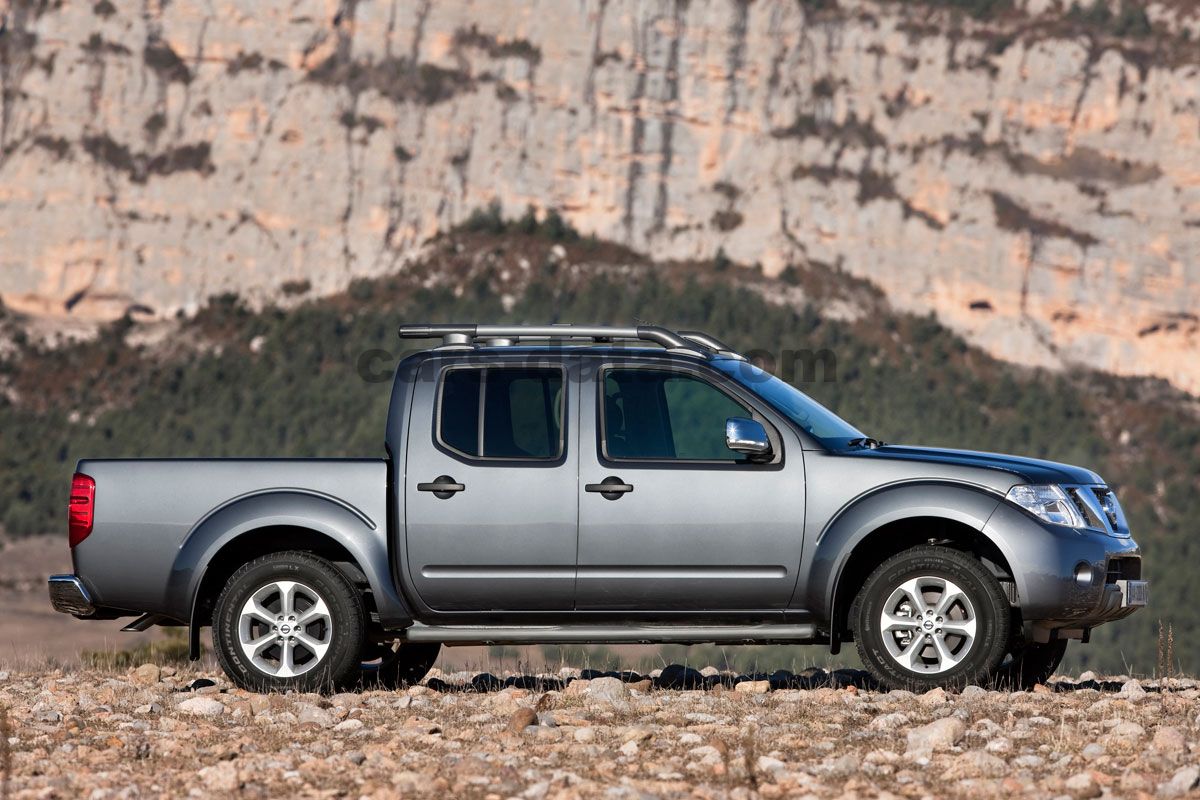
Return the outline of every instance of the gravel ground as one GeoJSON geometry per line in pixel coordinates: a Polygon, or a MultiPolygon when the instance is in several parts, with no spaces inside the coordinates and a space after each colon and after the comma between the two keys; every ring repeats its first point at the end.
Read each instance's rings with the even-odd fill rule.
{"type": "Polygon", "coordinates": [[[0,740],[0,772],[8,759],[7,796],[91,798],[152,796],[568,798],[733,797],[1200,797],[1200,690],[1194,680],[1058,679],[1031,692],[999,692],[970,687],[958,694],[875,691],[864,673],[850,672],[737,676],[674,666],[647,676],[570,670],[552,675],[441,674],[407,690],[321,695],[254,695],[230,687],[221,675],[146,665],[124,673],[77,670],[0,672],[0,707],[6,708],[7,730],[0,740]]]}

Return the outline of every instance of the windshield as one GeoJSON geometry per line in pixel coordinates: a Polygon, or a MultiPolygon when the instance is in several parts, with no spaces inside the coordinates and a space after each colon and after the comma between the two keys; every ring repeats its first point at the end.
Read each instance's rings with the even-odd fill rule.
{"type": "Polygon", "coordinates": [[[813,399],[791,385],[747,362],[732,360],[719,359],[712,362],[713,366],[766,401],[773,407],[809,434],[828,446],[839,447],[854,439],[865,438],[864,434],[813,399]]]}

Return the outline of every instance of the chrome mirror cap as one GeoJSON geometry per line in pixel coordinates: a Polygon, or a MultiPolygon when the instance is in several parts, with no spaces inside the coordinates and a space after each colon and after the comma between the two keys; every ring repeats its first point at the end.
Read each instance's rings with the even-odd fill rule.
{"type": "Polygon", "coordinates": [[[750,456],[767,456],[771,454],[772,448],[765,427],[757,421],[746,418],[733,417],[727,419],[725,435],[727,447],[732,451],[750,456]]]}

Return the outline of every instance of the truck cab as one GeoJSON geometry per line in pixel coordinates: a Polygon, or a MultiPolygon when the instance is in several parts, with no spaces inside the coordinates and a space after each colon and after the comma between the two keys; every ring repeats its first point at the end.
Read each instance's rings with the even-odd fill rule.
{"type": "Polygon", "coordinates": [[[884,445],[707,334],[652,327],[463,325],[404,325],[401,338],[441,340],[397,366],[386,427],[386,459],[82,461],[73,486],[71,540],[76,572],[50,579],[55,607],[86,619],[141,615],[129,629],[158,624],[188,625],[197,655],[200,627],[212,625],[215,652],[235,683],[253,689],[314,688],[374,679],[393,685],[422,678],[443,645],[631,642],[820,644],[836,650],[854,640],[865,663],[884,685],[922,687],[1006,679],[1018,685],[1046,679],[1072,639],[1086,639],[1093,626],[1125,617],[1147,601],[1139,554],[1112,488],[1088,469],[1014,456],[884,445]],[[175,503],[168,487],[185,484],[196,489],[175,503]]]}

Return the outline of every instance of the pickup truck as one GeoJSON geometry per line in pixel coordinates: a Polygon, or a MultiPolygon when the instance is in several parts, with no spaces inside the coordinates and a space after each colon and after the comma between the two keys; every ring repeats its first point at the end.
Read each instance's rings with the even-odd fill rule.
{"type": "Polygon", "coordinates": [[[402,360],[395,369],[383,459],[82,460],[69,495],[69,539],[75,573],[48,579],[53,607],[87,620],[137,616],[126,631],[165,625],[188,626],[193,659],[199,656],[201,627],[211,625],[214,652],[233,683],[252,690],[321,690],[372,680],[391,686],[423,679],[443,645],[562,643],[758,643],[824,645],[835,653],[849,640],[882,686],[922,688],[1004,680],[1017,687],[1045,680],[1059,664],[1068,640],[1087,640],[1094,626],[1126,617],[1148,601],[1139,552],[1113,489],[1090,470],[1031,458],[880,443],[708,334],[655,327],[402,325],[401,338],[442,340],[402,360]]]}

